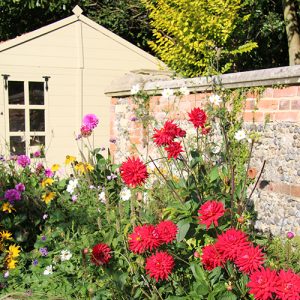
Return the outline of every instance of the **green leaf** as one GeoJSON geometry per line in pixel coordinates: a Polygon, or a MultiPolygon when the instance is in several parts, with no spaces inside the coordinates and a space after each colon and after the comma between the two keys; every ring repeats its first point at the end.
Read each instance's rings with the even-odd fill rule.
{"type": "Polygon", "coordinates": [[[226,292],[218,296],[218,300],[236,300],[237,298],[237,296],[231,292],[230,291],[226,291],[226,292]]]}
{"type": "Polygon", "coordinates": [[[177,224],[178,228],[177,239],[178,242],[182,241],[185,237],[190,227],[190,224],[188,219],[184,219],[180,221],[177,224]]]}
{"type": "Polygon", "coordinates": [[[202,267],[200,267],[200,265],[196,263],[192,263],[191,262],[190,267],[194,276],[196,280],[201,281],[206,281],[205,271],[204,271],[202,267]]]}
{"type": "Polygon", "coordinates": [[[212,182],[219,178],[220,177],[219,175],[219,171],[218,166],[215,166],[215,168],[214,166],[209,174],[209,178],[210,182],[212,182]]]}

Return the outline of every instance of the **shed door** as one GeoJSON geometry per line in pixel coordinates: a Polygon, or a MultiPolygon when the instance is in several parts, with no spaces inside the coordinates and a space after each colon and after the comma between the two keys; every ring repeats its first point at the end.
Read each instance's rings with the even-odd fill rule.
{"type": "Polygon", "coordinates": [[[7,95],[6,118],[6,129],[8,140],[9,153],[18,155],[23,154],[31,155],[32,156],[35,151],[40,150],[44,153],[46,133],[45,116],[45,93],[44,82],[32,81],[12,81],[8,81],[7,95]]]}

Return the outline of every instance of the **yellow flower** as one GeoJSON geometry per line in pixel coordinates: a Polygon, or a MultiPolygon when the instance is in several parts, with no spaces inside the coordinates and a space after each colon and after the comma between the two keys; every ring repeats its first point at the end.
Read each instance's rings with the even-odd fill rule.
{"type": "Polygon", "coordinates": [[[41,184],[43,188],[49,185],[52,185],[54,181],[52,178],[45,178],[42,182],[41,184]]]}
{"type": "Polygon", "coordinates": [[[58,164],[53,164],[51,168],[51,171],[54,172],[58,171],[60,169],[60,165],[58,164]]]}
{"type": "Polygon", "coordinates": [[[48,192],[50,193],[46,193],[42,195],[42,197],[43,201],[47,204],[51,202],[54,198],[56,195],[56,193],[54,192],[48,192]]]}
{"type": "Polygon", "coordinates": [[[10,245],[8,250],[5,251],[8,252],[8,259],[12,259],[18,257],[21,250],[20,251],[20,246],[16,246],[14,243],[14,245],[10,245]]]}
{"type": "Polygon", "coordinates": [[[0,236],[2,240],[11,240],[12,239],[11,235],[12,235],[10,232],[6,231],[2,231],[1,233],[0,231],[0,236]]]}
{"type": "Polygon", "coordinates": [[[92,171],[94,170],[93,166],[88,163],[84,163],[80,162],[79,163],[75,165],[75,170],[76,170],[81,173],[84,174],[88,171],[92,171]]]}
{"type": "Polygon", "coordinates": [[[7,268],[10,269],[14,269],[16,266],[17,261],[13,259],[9,259],[8,261],[7,259],[7,268]]]}
{"type": "Polygon", "coordinates": [[[10,203],[6,202],[7,203],[3,203],[2,207],[2,211],[5,212],[11,213],[12,211],[16,211],[12,205],[10,203]]]}
{"type": "Polygon", "coordinates": [[[76,160],[76,157],[68,155],[66,157],[65,164],[68,165],[72,163],[76,160]]]}

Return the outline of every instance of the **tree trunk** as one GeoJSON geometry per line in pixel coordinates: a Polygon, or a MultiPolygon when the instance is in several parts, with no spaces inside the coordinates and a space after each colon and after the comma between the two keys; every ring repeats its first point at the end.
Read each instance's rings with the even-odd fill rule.
{"type": "Polygon", "coordinates": [[[288,40],[289,56],[289,65],[296,65],[300,64],[300,25],[297,14],[297,7],[296,0],[283,0],[284,19],[285,21],[287,36],[288,40]]]}

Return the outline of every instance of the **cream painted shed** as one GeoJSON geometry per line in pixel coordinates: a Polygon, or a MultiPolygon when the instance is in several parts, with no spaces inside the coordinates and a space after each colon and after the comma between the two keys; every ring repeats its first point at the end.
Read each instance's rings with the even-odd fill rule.
{"type": "Polygon", "coordinates": [[[110,112],[110,98],[104,95],[105,88],[115,79],[132,70],[143,69],[159,70],[160,66],[159,60],[84,16],[81,9],[77,6],[73,10],[74,15],[54,23],[0,44],[0,72],[2,79],[0,86],[0,129],[2,153],[6,150],[19,154],[25,152],[30,155],[39,144],[45,144],[46,158],[49,163],[62,162],[66,154],[77,155],[78,149],[75,134],[79,132],[82,118],[86,113],[94,113],[101,119],[94,135],[95,146],[107,147],[109,142],[110,112]]]}

